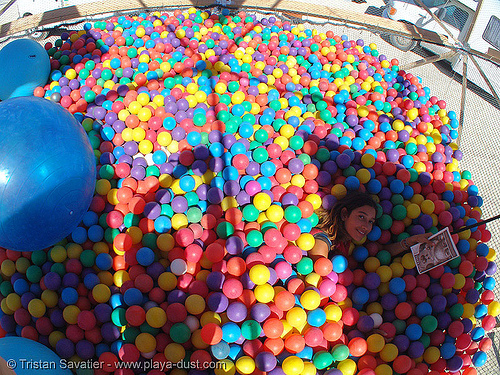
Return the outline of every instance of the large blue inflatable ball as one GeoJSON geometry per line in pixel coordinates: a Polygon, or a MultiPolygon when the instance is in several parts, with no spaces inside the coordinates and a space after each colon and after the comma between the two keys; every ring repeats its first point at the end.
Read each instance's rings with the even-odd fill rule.
{"type": "Polygon", "coordinates": [[[84,129],[72,115],[60,106],[45,99],[34,97],[19,97],[0,102],[0,247],[18,251],[31,251],[43,249],[55,244],[67,236],[78,226],[89,207],[93,196],[96,178],[96,165],[93,150],[84,129]]]}
{"type": "Polygon", "coordinates": [[[22,96],[32,96],[35,88],[38,86],[43,86],[47,82],[50,72],[50,61],[46,50],[39,44],[35,41],[30,39],[18,39],[9,43],[0,50],[0,70],[2,79],[0,86],[0,100],[22,96]]]}
{"type": "Polygon", "coordinates": [[[39,373],[45,373],[53,375],[71,375],[72,373],[70,369],[72,365],[69,361],[63,360],[51,350],[42,344],[32,340],[20,337],[11,336],[0,339],[0,374],[31,375],[39,373]]]}

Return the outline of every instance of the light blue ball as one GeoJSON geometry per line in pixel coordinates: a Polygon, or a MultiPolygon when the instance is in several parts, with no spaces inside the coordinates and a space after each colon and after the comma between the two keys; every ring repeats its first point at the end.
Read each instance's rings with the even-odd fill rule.
{"type": "Polygon", "coordinates": [[[50,61],[47,52],[42,46],[32,39],[18,39],[9,43],[0,50],[0,70],[2,73],[2,83],[0,86],[0,100],[23,96],[32,96],[35,88],[39,86],[44,86],[49,78],[50,70],[50,61]]]}
{"type": "Polygon", "coordinates": [[[345,271],[348,265],[347,259],[342,255],[335,255],[332,259],[332,261],[333,271],[337,273],[341,273],[345,271]]]}

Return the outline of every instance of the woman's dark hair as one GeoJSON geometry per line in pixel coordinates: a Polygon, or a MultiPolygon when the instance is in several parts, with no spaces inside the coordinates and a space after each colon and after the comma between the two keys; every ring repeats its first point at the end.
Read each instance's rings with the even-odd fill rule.
{"type": "Polygon", "coordinates": [[[358,191],[349,191],[346,196],[336,202],[332,209],[329,211],[325,210],[321,210],[318,212],[319,218],[319,222],[317,226],[319,228],[329,236],[333,243],[338,243],[344,241],[349,238],[344,226],[342,216],[341,218],[342,210],[345,208],[349,214],[354,210],[363,206],[369,206],[377,210],[377,204],[370,194],[358,191]]]}

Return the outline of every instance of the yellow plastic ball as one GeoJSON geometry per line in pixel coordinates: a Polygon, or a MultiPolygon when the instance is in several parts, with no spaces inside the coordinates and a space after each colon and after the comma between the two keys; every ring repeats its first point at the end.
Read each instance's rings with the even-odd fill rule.
{"type": "Polygon", "coordinates": [[[21,300],[20,296],[15,293],[11,293],[7,295],[6,300],[6,304],[7,306],[10,310],[15,312],[17,310],[22,307],[21,300]]]}
{"type": "Polygon", "coordinates": [[[433,213],[435,209],[435,205],[433,201],[429,200],[424,200],[421,204],[421,209],[422,213],[429,215],[433,213]]]}
{"type": "Polygon", "coordinates": [[[380,261],[378,258],[374,257],[370,257],[365,260],[364,265],[366,272],[376,272],[377,270],[380,266],[380,261]]]}
{"type": "Polygon", "coordinates": [[[367,338],[367,342],[368,350],[373,353],[378,353],[384,348],[385,344],[385,340],[383,336],[379,334],[372,334],[367,338]]]}
{"type": "Polygon", "coordinates": [[[127,271],[123,270],[117,270],[113,275],[113,284],[118,287],[120,287],[124,284],[123,283],[131,279],[127,271]]]}
{"type": "Polygon", "coordinates": [[[341,371],[343,375],[354,375],[357,369],[357,367],[356,362],[351,359],[346,359],[342,361],[337,365],[337,369],[341,371]]]}
{"type": "Polygon", "coordinates": [[[0,301],[0,307],[3,313],[7,315],[11,315],[14,314],[14,311],[10,310],[8,307],[6,302],[7,302],[5,298],[0,301]]]}
{"type": "Polygon", "coordinates": [[[65,321],[69,324],[77,324],[78,319],[78,315],[79,315],[81,311],[77,306],[73,305],[69,305],[64,308],[63,313],[63,317],[65,321]]]}
{"type": "Polygon", "coordinates": [[[407,208],[407,217],[411,219],[415,219],[418,218],[421,212],[420,206],[419,205],[414,203],[410,203],[407,208]]]}
{"type": "Polygon", "coordinates": [[[275,223],[276,223],[282,220],[284,216],[284,212],[283,208],[277,205],[271,205],[266,211],[266,217],[271,221],[275,223]]]}
{"type": "Polygon", "coordinates": [[[205,309],[206,304],[205,300],[202,296],[194,294],[189,296],[188,296],[185,302],[185,304],[187,312],[193,315],[197,315],[203,313],[205,309]]]}
{"type": "Polygon", "coordinates": [[[423,355],[423,358],[425,362],[429,364],[433,364],[438,361],[441,356],[441,354],[439,348],[432,346],[426,349],[423,355]]]}
{"type": "Polygon", "coordinates": [[[41,318],[39,317],[45,316],[44,315],[46,311],[46,306],[45,304],[42,300],[35,298],[28,303],[28,310],[31,315],[36,318],[41,318]]]}
{"type": "Polygon", "coordinates": [[[300,297],[300,302],[303,307],[307,310],[313,310],[319,307],[321,300],[320,294],[313,290],[306,290],[300,297]]]}
{"type": "Polygon", "coordinates": [[[69,79],[70,80],[75,79],[77,75],[76,71],[73,69],[68,69],[65,74],[65,77],[69,79]]]}
{"type": "Polygon", "coordinates": [[[356,172],[356,176],[361,183],[364,184],[368,183],[371,179],[371,175],[369,171],[363,167],[356,172]]]}
{"type": "Polygon", "coordinates": [[[180,344],[176,343],[171,343],[166,346],[164,350],[164,354],[167,360],[173,363],[177,363],[179,361],[184,359],[186,354],[185,351],[184,347],[180,344]]]}
{"type": "Polygon", "coordinates": [[[411,121],[415,120],[418,117],[419,113],[417,108],[413,108],[407,111],[407,116],[410,120],[411,121]]]}
{"type": "Polygon", "coordinates": [[[327,321],[334,322],[336,322],[340,320],[342,316],[342,311],[340,307],[338,305],[334,304],[328,304],[324,309],[324,313],[325,311],[327,321]]]}
{"type": "Polygon", "coordinates": [[[43,291],[40,298],[48,308],[52,308],[56,306],[58,302],[58,296],[56,292],[48,289],[43,291]]]}
{"type": "Polygon", "coordinates": [[[256,367],[255,362],[250,356],[242,356],[236,360],[235,366],[237,371],[241,374],[246,375],[253,373],[256,367]]]}
{"type": "Polygon", "coordinates": [[[388,362],[392,362],[398,355],[398,349],[396,345],[389,343],[384,346],[384,347],[380,352],[380,357],[383,361],[388,362]]]}
{"type": "Polygon", "coordinates": [[[218,360],[216,368],[214,370],[215,375],[235,375],[236,371],[236,367],[234,363],[230,360],[228,359],[224,359],[219,361],[218,360]]]}
{"type": "Polygon", "coordinates": [[[12,260],[8,259],[6,259],[1,263],[0,268],[0,270],[2,274],[8,277],[12,276],[16,271],[15,264],[12,260]]]}
{"type": "Polygon", "coordinates": [[[393,375],[393,371],[392,369],[389,365],[384,363],[379,365],[375,368],[375,374],[378,375],[393,375]]]}
{"type": "Polygon", "coordinates": [[[397,131],[398,132],[402,130],[403,130],[405,125],[403,121],[399,120],[394,120],[392,124],[393,130],[397,131]]]}
{"type": "Polygon", "coordinates": [[[282,126],[279,131],[280,135],[281,135],[287,138],[291,138],[295,133],[295,129],[292,125],[286,124],[282,126]]]}
{"type": "Polygon", "coordinates": [[[138,335],[135,340],[135,344],[138,350],[143,353],[149,353],[155,350],[156,346],[156,340],[154,336],[149,333],[143,332],[138,335]]]}
{"type": "Polygon", "coordinates": [[[293,307],[287,312],[286,317],[286,321],[293,327],[299,327],[303,325],[306,321],[307,319],[307,315],[303,308],[297,307],[293,307]]]}
{"type": "Polygon", "coordinates": [[[341,199],[347,194],[347,190],[345,186],[342,184],[337,184],[333,186],[330,193],[338,199],[336,200],[341,199]]]}
{"type": "Polygon", "coordinates": [[[297,246],[302,250],[307,251],[311,250],[314,247],[315,241],[314,237],[309,233],[302,233],[296,241],[297,246]]]}
{"type": "Polygon", "coordinates": [[[262,264],[257,264],[252,267],[249,272],[249,276],[252,282],[257,285],[263,285],[269,281],[271,275],[268,267],[262,264]]]}
{"type": "Polygon", "coordinates": [[[496,301],[492,301],[488,306],[488,314],[494,317],[498,316],[500,313],[500,302],[496,301]]]}
{"type": "Polygon", "coordinates": [[[256,208],[260,211],[262,211],[266,210],[270,207],[272,203],[272,199],[271,198],[268,194],[261,192],[255,195],[253,199],[253,203],[256,208]]]}
{"type": "Polygon", "coordinates": [[[137,127],[132,130],[132,136],[134,141],[139,142],[145,139],[146,135],[146,131],[142,128],[141,127],[137,127]]]}
{"type": "Polygon", "coordinates": [[[145,139],[139,142],[139,151],[143,154],[145,155],[151,153],[153,149],[154,145],[153,144],[150,140],[145,139]]]}
{"type": "Polygon", "coordinates": [[[394,262],[389,266],[392,271],[392,277],[394,278],[398,277],[402,277],[402,276],[404,272],[404,268],[402,264],[394,262]]]}
{"type": "MultiPolygon", "coordinates": [[[[147,93],[143,92],[137,96],[136,101],[142,105],[143,106],[147,105],[150,101],[150,97],[147,93]]],[[[146,56],[147,58],[147,55],[141,55],[141,57],[146,56]]]]}
{"type": "Polygon", "coordinates": [[[411,253],[405,253],[407,254],[403,255],[401,262],[402,266],[406,269],[411,269],[415,268],[415,264],[414,259],[411,253]]]}
{"type": "Polygon", "coordinates": [[[111,295],[111,292],[108,286],[104,284],[97,284],[92,290],[92,295],[96,301],[96,302],[101,303],[106,303],[109,299],[111,295]]]}
{"type": "Polygon", "coordinates": [[[304,363],[302,359],[296,356],[290,356],[285,359],[282,364],[282,368],[283,372],[287,375],[300,375],[304,369],[304,363]]]}
{"type": "Polygon", "coordinates": [[[146,320],[149,325],[154,328],[160,328],[166,324],[167,320],[166,311],[159,307],[151,307],[146,313],[146,320]]]}
{"type": "Polygon", "coordinates": [[[215,92],[222,95],[223,94],[226,92],[227,88],[227,87],[224,83],[220,82],[219,82],[215,85],[214,90],[215,92]]]}
{"type": "Polygon", "coordinates": [[[257,301],[261,303],[268,303],[272,301],[274,297],[274,289],[271,285],[266,283],[266,284],[261,285],[257,285],[254,290],[254,294],[257,301]]]}
{"type": "Polygon", "coordinates": [[[67,253],[66,249],[63,246],[57,245],[50,250],[50,256],[53,261],[57,263],[61,263],[65,261],[67,257],[67,253]]]}
{"type": "Polygon", "coordinates": [[[172,227],[175,231],[176,230],[187,227],[188,225],[188,220],[186,216],[187,215],[176,213],[178,214],[174,214],[171,220],[172,227]]]}

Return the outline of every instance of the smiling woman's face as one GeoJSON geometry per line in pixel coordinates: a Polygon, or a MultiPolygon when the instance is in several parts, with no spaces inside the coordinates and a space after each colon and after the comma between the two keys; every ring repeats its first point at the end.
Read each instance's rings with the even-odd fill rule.
{"type": "Polygon", "coordinates": [[[341,213],[343,218],[346,231],[351,238],[356,241],[361,241],[372,229],[376,216],[376,210],[372,207],[367,205],[354,209],[349,215],[346,211],[341,213]]]}

